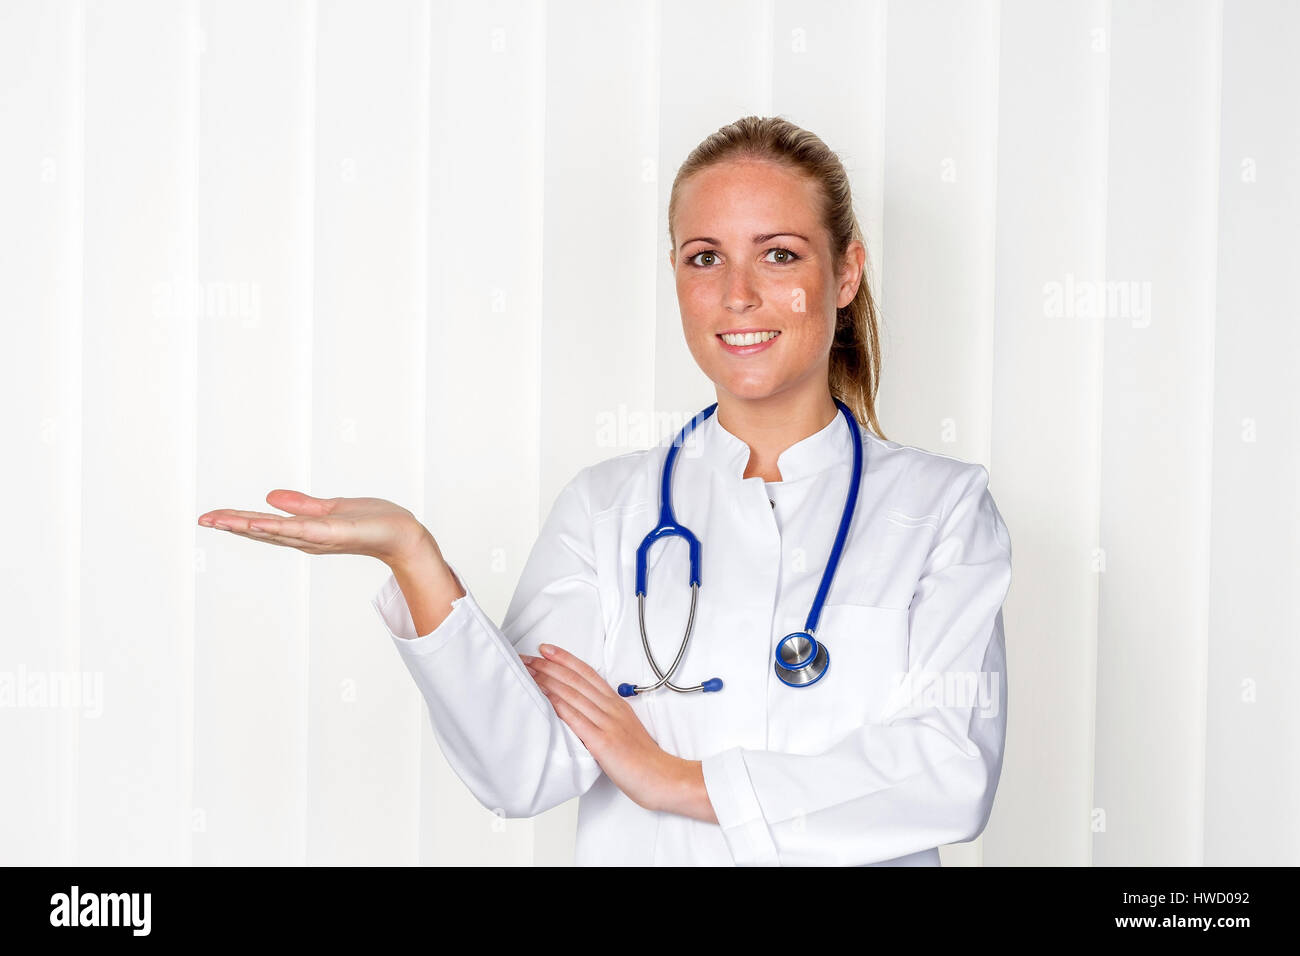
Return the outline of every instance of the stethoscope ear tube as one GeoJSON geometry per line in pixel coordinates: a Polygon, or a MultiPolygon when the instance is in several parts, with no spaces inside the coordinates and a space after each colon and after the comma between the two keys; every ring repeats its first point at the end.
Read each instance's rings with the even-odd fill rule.
{"type": "Polygon", "coordinates": [[[625,698],[640,693],[653,690],[665,685],[678,692],[713,692],[722,689],[722,681],[716,677],[693,687],[680,687],[668,680],[675,671],[683,657],[692,632],[699,587],[698,582],[691,585],[692,598],[686,631],[678,653],[667,673],[661,670],[650,648],[645,624],[644,611],[645,593],[638,593],[638,610],[641,638],[646,656],[659,679],[653,685],[641,686],[624,683],[619,685],[618,693],[625,698]]]}

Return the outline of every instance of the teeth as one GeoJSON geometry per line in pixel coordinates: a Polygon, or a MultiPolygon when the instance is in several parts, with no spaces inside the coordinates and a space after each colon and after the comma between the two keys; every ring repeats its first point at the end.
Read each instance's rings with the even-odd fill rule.
{"type": "Polygon", "coordinates": [[[768,331],[738,334],[722,334],[721,337],[725,343],[735,346],[742,346],[756,344],[770,340],[780,333],[776,331],[768,331]]]}

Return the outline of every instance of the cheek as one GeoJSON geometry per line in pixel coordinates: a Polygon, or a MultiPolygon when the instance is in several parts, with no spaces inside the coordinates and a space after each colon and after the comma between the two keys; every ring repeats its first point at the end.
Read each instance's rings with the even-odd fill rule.
{"type": "Polygon", "coordinates": [[[771,314],[776,317],[799,350],[816,350],[833,325],[834,303],[827,300],[818,275],[789,277],[772,283],[765,295],[771,314]]]}
{"type": "Polygon", "coordinates": [[[712,313],[706,304],[707,297],[701,283],[678,280],[677,285],[677,297],[684,331],[688,341],[703,341],[711,337],[713,325],[717,317],[712,313]]]}
{"type": "Polygon", "coordinates": [[[785,334],[790,334],[790,340],[787,344],[786,355],[791,365],[803,367],[819,361],[829,348],[829,341],[826,331],[817,323],[807,319],[803,324],[792,327],[785,334]]]}
{"type": "Polygon", "coordinates": [[[834,311],[833,299],[828,297],[828,291],[824,286],[820,274],[812,272],[807,274],[792,277],[781,285],[779,289],[773,290],[772,296],[774,303],[798,317],[818,315],[834,311]]]}
{"type": "Polygon", "coordinates": [[[687,275],[683,277],[679,275],[676,281],[676,289],[678,298],[684,308],[698,313],[702,311],[703,304],[706,300],[709,290],[708,283],[700,277],[687,275]]]}

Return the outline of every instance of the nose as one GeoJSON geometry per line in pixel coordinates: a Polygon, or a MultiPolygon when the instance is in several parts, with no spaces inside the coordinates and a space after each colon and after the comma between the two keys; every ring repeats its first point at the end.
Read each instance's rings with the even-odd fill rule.
{"type": "Polygon", "coordinates": [[[761,300],[749,269],[743,266],[727,265],[724,284],[724,305],[729,311],[740,312],[752,310],[761,304],[761,300]]]}

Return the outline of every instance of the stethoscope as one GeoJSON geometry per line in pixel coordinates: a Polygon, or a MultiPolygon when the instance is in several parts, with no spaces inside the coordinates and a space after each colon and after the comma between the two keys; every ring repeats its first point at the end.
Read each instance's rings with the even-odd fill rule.
{"type": "MultiPolygon", "coordinates": [[[[622,682],[617,692],[625,698],[665,686],[677,692],[711,692],[723,689],[721,679],[713,678],[693,687],[677,687],[670,679],[683,657],[692,631],[700,581],[699,567],[700,541],[691,531],[676,521],[671,504],[671,481],[677,454],[687,435],[717,409],[716,402],[702,411],[684,426],[669,449],[663,468],[661,490],[661,508],[657,526],[647,534],[637,549],[636,564],[636,589],[641,638],[645,654],[659,680],[645,687],[622,682]],[[657,540],[677,535],[685,539],[689,548],[691,603],[686,629],[677,655],[666,674],[661,670],[650,648],[645,625],[644,607],[647,590],[647,557],[650,548],[657,540]]],[[[817,682],[825,675],[830,663],[829,653],[824,643],[813,636],[851,524],[862,474],[862,445],[857,423],[848,407],[838,399],[834,399],[851,432],[854,449],[854,468],[843,513],[829,559],[804,629],[784,636],[776,648],[774,666],[776,676],[789,687],[805,687],[817,682]]]]}

